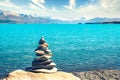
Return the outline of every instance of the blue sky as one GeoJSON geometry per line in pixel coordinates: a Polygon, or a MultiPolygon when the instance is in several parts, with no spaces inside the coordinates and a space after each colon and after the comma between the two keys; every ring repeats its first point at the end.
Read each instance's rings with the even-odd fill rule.
{"type": "Polygon", "coordinates": [[[115,18],[120,18],[120,0],[0,0],[0,9],[3,10],[16,11],[14,12],[29,14],[40,16],[44,16],[48,17],[47,16],[52,18],[56,18],[64,20],[72,20],[79,19],[83,17],[86,17],[84,18],[88,19],[96,17],[108,17],[112,18],[117,17],[115,18]]]}

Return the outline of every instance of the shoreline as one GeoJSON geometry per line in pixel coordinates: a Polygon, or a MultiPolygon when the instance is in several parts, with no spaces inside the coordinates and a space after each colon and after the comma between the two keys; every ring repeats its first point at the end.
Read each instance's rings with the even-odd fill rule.
{"type": "Polygon", "coordinates": [[[53,73],[35,73],[22,70],[16,70],[12,72],[8,74],[9,75],[5,78],[0,80],[49,80],[47,79],[52,80],[56,80],[56,76],[57,78],[57,80],[120,80],[120,70],[98,70],[92,71],[78,72],[66,72],[60,71],[53,73]],[[63,78],[66,77],[65,79],[63,78]],[[41,78],[39,79],[36,78],[41,78]]]}

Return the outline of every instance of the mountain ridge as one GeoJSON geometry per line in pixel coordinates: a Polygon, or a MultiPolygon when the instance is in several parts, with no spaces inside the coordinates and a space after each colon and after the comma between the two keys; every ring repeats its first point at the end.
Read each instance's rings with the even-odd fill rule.
{"type": "Polygon", "coordinates": [[[29,15],[22,13],[22,14],[11,11],[0,10],[0,23],[4,23],[8,24],[6,23],[19,24],[79,24],[77,23],[81,24],[85,24],[83,23],[88,24],[107,24],[114,23],[119,24],[120,22],[120,18],[102,18],[98,17],[87,20],[85,20],[87,19],[83,17],[78,20],[61,20],[56,18],[56,20],[54,17],[54,19],[50,17],[43,17],[31,15],[29,15]]]}

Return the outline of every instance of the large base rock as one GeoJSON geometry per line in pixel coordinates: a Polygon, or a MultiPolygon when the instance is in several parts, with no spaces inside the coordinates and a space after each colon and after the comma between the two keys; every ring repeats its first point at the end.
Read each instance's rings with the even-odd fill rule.
{"type": "Polygon", "coordinates": [[[78,80],[80,79],[70,73],[62,72],[58,72],[50,74],[44,73],[36,73],[28,72],[21,70],[17,70],[12,72],[8,75],[8,77],[4,79],[1,80],[78,80]]]}
{"type": "Polygon", "coordinates": [[[73,75],[70,73],[63,72],[57,71],[59,72],[49,74],[45,73],[36,73],[28,72],[21,70],[17,70],[15,71],[10,73],[7,78],[1,80],[120,80],[120,70],[104,70],[94,71],[80,72],[73,72],[74,75],[73,75]]]}

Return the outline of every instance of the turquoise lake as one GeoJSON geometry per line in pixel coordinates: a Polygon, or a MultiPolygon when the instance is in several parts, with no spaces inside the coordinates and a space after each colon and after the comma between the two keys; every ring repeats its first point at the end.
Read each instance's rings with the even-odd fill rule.
{"type": "Polygon", "coordinates": [[[38,46],[38,42],[41,36],[44,36],[46,41],[49,45],[49,48],[52,50],[53,54],[52,60],[57,64],[57,68],[60,70],[70,72],[86,71],[97,70],[111,69],[120,70],[120,25],[116,24],[82,24],[78,25],[61,24],[41,24],[43,25],[37,24],[0,24],[0,78],[5,77],[8,73],[17,69],[23,69],[23,71],[26,67],[30,67],[32,65],[32,61],[35,57],[35,55],[34,51],[37,47],[38,46]]]}

